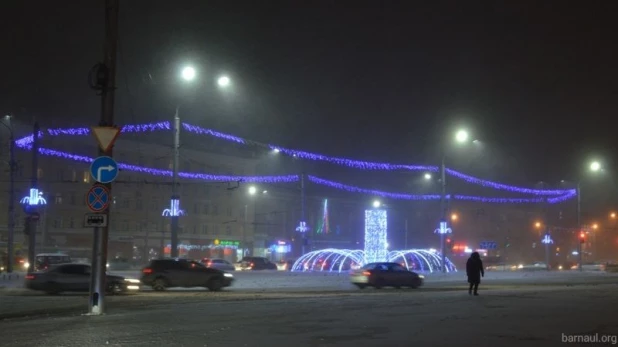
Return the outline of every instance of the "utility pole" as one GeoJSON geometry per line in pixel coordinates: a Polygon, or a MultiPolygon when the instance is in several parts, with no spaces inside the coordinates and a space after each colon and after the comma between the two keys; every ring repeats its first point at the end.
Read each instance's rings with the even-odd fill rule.
{"type": "Polygon", "coordinates": [[[177,107],[173,122],[174,126],[173,133],[174,133],[173,152],[173,176],[171,201],[172,206],[176,205],[177,209],[171,208],[170,212],[171,224],[171,247],[170,254],[172,258],[178,257],[178,241],[179,215],[181,214],[180,207],[180,198],[178,192],[178,181],[180,138],[180,126],[179,107],[177,107]]]}
{"type": "MultiPolygon", "coordinates": [[[[581,182],[579,182],[578,181],[576,190],[577,196],[577,238],[579,237],[579,233],[583,230],[580,229],[582,228],[581,221],[581,182]]],[[[582,264],[583,260],[582,255],[583,250],[582,243],[578,241],[578,269],[581,273],[583,270],[582,264]]]]}
{"type": "MultiPolygon", "coordinates": [[[[116,66],[117,54],[118,28],[118,22],[119,0],[105,0],[105,31],[104,60],[98,71],[98,75],[100,75],[102,103],[101,104],[101,114],[99,126],[104,127],[114,127],[114,105],[116,66]]],[[[89,306],[89,315],[99,315],[105,313],[104,297],[105,291],[107,258],[110,220],[110,212],[108,207],[103,212],[106,216],[108,222],[106,226],[94,228],[93,256],[89,306]]],[[[104,156],[113,157],[113,151],[111,147],[106,152],[103,148],[99,148],[99,156],[104,156]]],[[[111,196],[112,183],[105,183],[104,185],[111,196]]]]}
{"type": "MultiPolygon", "coordinates": [[[[13,271],[14,263],[14,239],[15,217],[15,188],[14,186],[16,166],[15,155],[15,144],[14,133],[11,122],[8,126],[4,122],[2,123],[9,131],[10,136],[9,153],[10,182],[8,208],[8,227],[7,258],[7,271],[10,275],[13,271]]],[[[12,117],[7,115],[6,119],[10,122],[12,117]]]]}
{"type": "MultiPolygon", "coordinates": [[[[446,202],[446,174],[445,159],[445,155],[443,152],[441,163],[440,173],[441,177],[441,197],[440,201],[441,205],[441,214],[440,218],[441,223],[446,223],[447,219],[446,202]]],[[[442,272],[446,273],[445,236],[444,232],[440,232],[440,237],[441,259],[441,264],[442,272]]]]}
{"type": "MultiPolygon", "coordinates": [[[[306,223],[305,216],[305,175],[306,174],[302,173],[300,178],[302,179],[300,181],[301,185],[301,223],[306,223]]],[[[304,230],[306,231],[301,231],[302,233],[302,254],[303,256],[306,252],[306,246],[308,246],[308,239],[306,233],[309,230],[304,230]]]]}
{"type": "MultiPolygon", "coordinates": [[[[33,201],[27,201],[26,206],[30,209],[27,218],[28,222],[26,227],[28,235],[28,272],[34,272],[35,268],[36,248],[36,240],[37,224],[33,217],[37,213],[38,200],[33,201]]],[[[35,121],[33,129],[32,160],[32,165],[31,190],[37,190],[38,188],[38,162],[39,136],[40,128],[38,122],[35,121]]],[[[35,199],[38,198],[38,190],[36,195],[35,199]]],[[[34,198],[30,195],[30,199],[34,198]]]]}

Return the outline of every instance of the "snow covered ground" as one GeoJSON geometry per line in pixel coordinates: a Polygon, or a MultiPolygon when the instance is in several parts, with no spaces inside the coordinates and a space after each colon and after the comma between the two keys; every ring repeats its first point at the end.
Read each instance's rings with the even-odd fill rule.
{"type": "MultiPolygon", "coordinates": [[[[604,339],[610,344],[616,344],[618,322],[614,319],[615,305],[618,301],[618,277],[598,273],[538,274],[504,275],[493,277],[488,274],[478,297],[468,296],[459,276],[456,283],[443,279],[431,282],[423,290],[308,290],[304,292],[267,292],[239,290],[222,293],[210,293],[206,291],[174,291],[167,293],[147,293],[124,297],[109,297],[108,314],[100,317],[79,316],[74,312],[52,317],[41,316],[0,321],[1,345],[20,347],[25,346],[234,346],[291,346],[295,347],[314,346],[406,346],[538,346],[591,345],[581,342],[589,339],[604,339]]],[[[312,283],[317,289],[324,281],[335,287],[345,284],[345,276],[322,276],[314,274],[251,274],[236,275],[253,286],[282,283],[286,278],[300,284],[312,283]]],[[[9,296],[0,298],[20,298],[61,302],[79,302],[84,311],[86,303],[83,296],[9,296]]],[[[0,309],[4,310],[6,301],[0,302],[0,309]]]]}

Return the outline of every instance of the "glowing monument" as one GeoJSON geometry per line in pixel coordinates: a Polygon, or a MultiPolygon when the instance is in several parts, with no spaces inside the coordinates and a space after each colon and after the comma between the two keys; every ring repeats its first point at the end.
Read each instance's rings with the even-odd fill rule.
{"type": "MultiPolygon", "coordinates": [[[[365,239],[364,250],[352,250],[331,248],[309,252],[300,257],[292,266],[292,271],[319,271],[340,272],[349,270],[373,262],[398,262],[408,269],[418,272],[427,272],[440,271],[441,255],[434,250],[417,249],[388,251],[387,232],[387,211],[379,209],[380,205],[374,205],[377,209],[365,211],[365,239]]],[[[446,272],[453,272],[457,270],[450,260],[446,259],[446,272]]]]}
{"type": "Polygon", "coordinates": [[[386,210],[365,210],[365,228],[364,249],[365,263],[384,262],[388,260],[387,239],[387,214],[386,210]]]}

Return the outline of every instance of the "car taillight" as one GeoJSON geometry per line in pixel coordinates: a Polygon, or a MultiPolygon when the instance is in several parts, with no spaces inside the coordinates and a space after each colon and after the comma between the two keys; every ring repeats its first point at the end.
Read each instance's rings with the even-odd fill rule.
{"type": "Polygon", "coordinates": [[[249,267],[253,267],[254,265],[254,263],[251,263],[250,262],[249,267]]]}
{"type": "Polygon", "coordinates": [[[31,274],[27,274],[25,277],[26,280],[30,280],[35,279],[35,276],[31,274]]]}
{"type": "Polygon", "coordinates": [[[149,274],[153,272],[154,271],[150,268],[146,268],[141,271],[145,274],[149,274]]]}
{"type": "Polygon", "coordinates": [[[371,274],[371,272],[367,271],[365,271],[361,274],[365,276],[370,276],[371,274]]]}

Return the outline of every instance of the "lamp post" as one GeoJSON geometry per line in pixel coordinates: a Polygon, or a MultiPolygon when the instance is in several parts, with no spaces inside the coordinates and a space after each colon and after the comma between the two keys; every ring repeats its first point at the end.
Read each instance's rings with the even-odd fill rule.
{"type": "MultiPolygon", "coordinates": [[[[242,243],[241,247],[242,253],[242,257],[246,256],[245,251],[247,247],[246,235],[247,233],[246,231],[248,219],[248,204],[245,204],[244,207],[243,228],[242,231],[242,243]]],[[[257,187],[253,186],[249,186],[247,192],[250,198],[255,197],[258,193],[257,187]]],[[[263,190],[261,194],[265,195],[267,194],[267,190],[263,190]]],[[[255,217],[255,198],[253,201],[254,213],[255,217]]],[[[255,243],[255,228],[253,228],[254,241],[255,243]]],[[[255,219],[254,222],[255,224],[255,219]]]]}
{"type": "MultiPolygon", "coordinates": [[[[442,272],[446,274],[446,255],[445,234],[451,232],[451,228],[448,228],[447,215],[447,211],[446,192],[447,188],[446,177],[446,151],[443,146],[442,152],[442,156],[440,168],[441,192],[440,199],[440,208],[441,210],[439,228],[438,228],[440,236],[441,264],[442,272]]],[[[460,130],[456,132],[455,137],[456,142],[461,143],[465,143],[469,141],[469,133],[465,130],[460,130]]],[[[426,174],[424,179],[431,179],[431,175],[426,174]]]]}
{"type": "MultiPolygon", "coordinates": [[[[576,191],[577,197],[577,224],[578,232],[582,233],[581,214],[581,179],[577,183],[576,191]]],[[[583,270],[583,255],[582,257],[583,249],[583,244],[580,240],[578,243],[578,269],[581,273],[583,270]]],[[[594,172],[598,172],[602,170],[601,164],[597,161],[592,161],[589,166],[589,171],[594,172]]]]}
{"type": "Polygon", "coordinates": [[[3,118],[8,121],[8,126],[4,121],[0,121],[1,124],[9,130],[9,157],[10,183],[8,199],[8,227],[7,250],[7,271],[10,275],[13,271],[14,261],[14,239],[15,217],[15,188],[14,186],[16,166],[15,155],[15,145],[14,132],[10,121],[12,117],[8,114],[3,118]]]}
{"type": "MultiPolygon", "coordinates": [[[[180,104],[178,104],[175,113],[173,121],[173,157],[172,192],[170,202],[170,208],[163,211],[163,216],[170,216],[170,221],[171,243],[170,256],[174,258],[178,257],[178,244],[179,222],[179,217],[185,214],[180,207],[179,182],[178,183],[180,152],[180,132],[181,124],[179,112],[180,108],[180,104]]],[[[186,66],[181,71],[181,79],[187,82],[192,82],[197,76],[197,72],[195,68],[191,66],[186,66]]],[[[227,87],[230,83],[230,79],[226,76],[222,76],[217,80],[219,87],[227,87]]]]}

